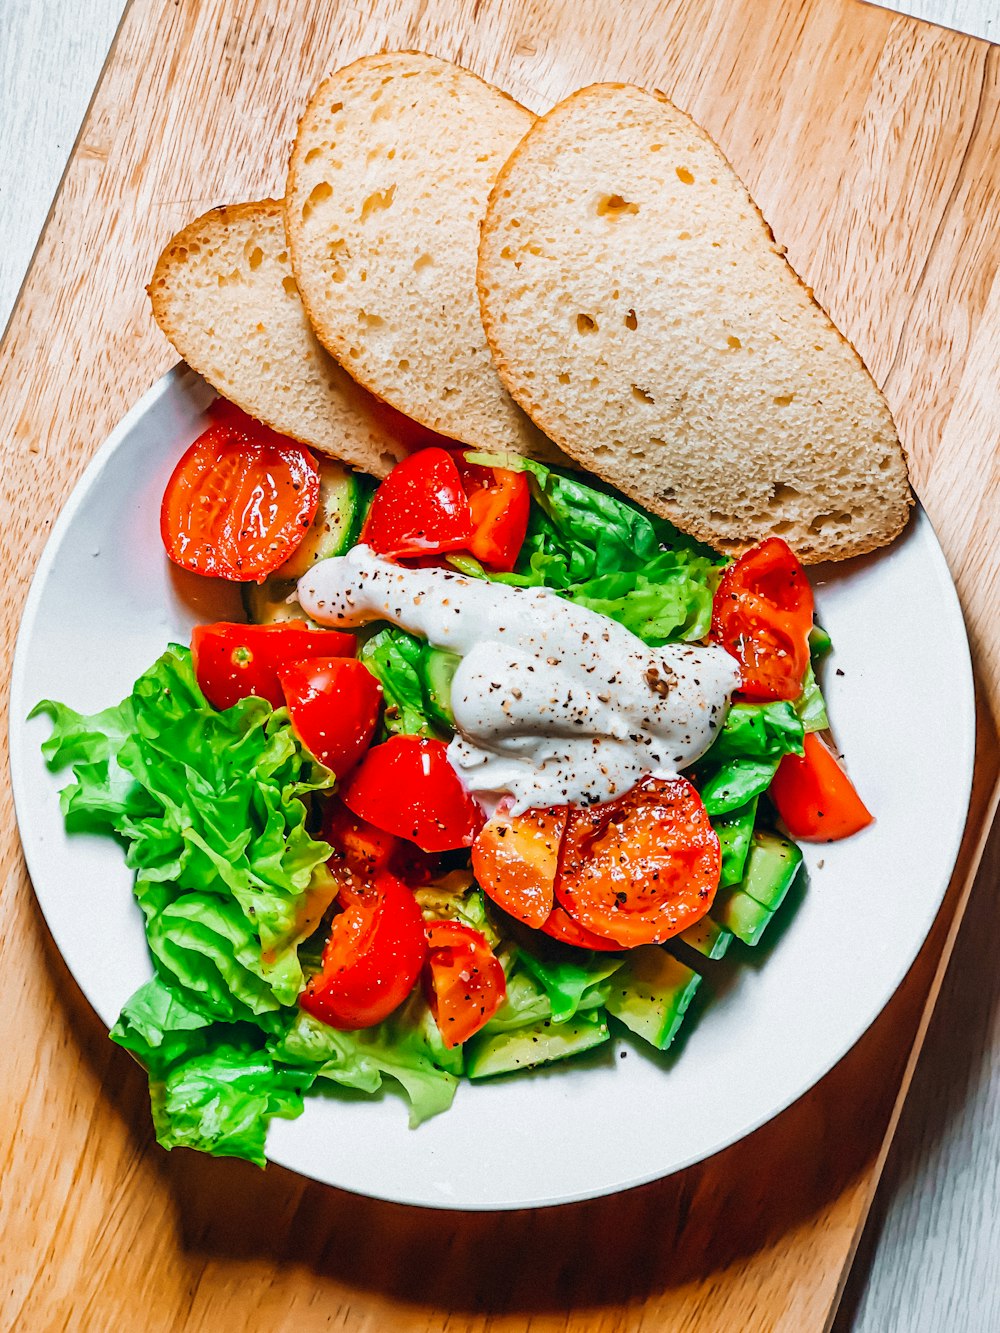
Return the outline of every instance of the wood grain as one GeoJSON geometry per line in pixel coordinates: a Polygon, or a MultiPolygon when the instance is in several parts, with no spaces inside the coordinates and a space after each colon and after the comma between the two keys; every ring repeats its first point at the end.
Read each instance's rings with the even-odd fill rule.
{"type": "Polygon", "coordinates": [[[10,574],[0,596],[7,657],[32,568],[58,507],[106,431],[172,360],[147,313],[142,288],[163,238],[205,206],[279,190],[296,117],[311,86],[332,66],[379,47],[419,46],[462,61],[539,110],[573,87],[600,78],[628,78],[663,89],[700,119],[734,160],[793,259],[884,382],[914,464],[914,475],[956,574],[974,638],[982,691],[975,810],[949,900],[909,978],[869,1034],[814,1091],[757,1134],[696,1168],[624,1196],[525,1215],[431,1214],[358,1199],[273,1169],[159,1153],[151,1143],[144,1077],[106,1038],[48,940],[25,878],[6,782],[0,794],[0,945],[8,1037],[0,1132],[5,1173],[0,1205],[8,1274],[0,1305],[9,1328],[262,1328],[443,1329],[811,1329],[827,1322],[880,1166],[880,1148],[996,795],[995,717],[1000,708],[1000,629],[995,612],[1000,563],[994,352],[1000,332],[1000,167],[992,150],[1000,104],[995,51],[846,0],[743,0],[723,8],[706,0],[592,0],[585,14],[569,0],[510,5],[499,0],[378,0],[338,5],[132,0],[1,353],[0,553],[10,574]]]}

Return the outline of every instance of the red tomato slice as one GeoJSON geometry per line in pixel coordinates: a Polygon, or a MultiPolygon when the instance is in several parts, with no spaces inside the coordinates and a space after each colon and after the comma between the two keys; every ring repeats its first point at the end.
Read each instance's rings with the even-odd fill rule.
{"type": "Polygon", "coordinates": [[[466,548],[472,533],[472,515],[454,460],[443,448],[430,447],[413,454],[397,464],[375,492],[360,539],[378,554],[395,558],[424,556],[466,548]]]}
{"type": "Polygon", "coordinates": [[[503,468],[492,468],[468,463],[462,453],[456,453],[455,461],[469,500],[472,517],[473,531],[467,547],[469,553],[490,569],[508,573],[514,568],[526,533],[530,511],[530,486],[526,474],[503,468]]]}
{"type": "Polygon", "coordinates": [[[803,756],[787,755],[782,759],[768,792],[791,836],[800,840],[829,842],[849,837],[873,822],[873,817],[861,800],[850,779],[831,751],[816,733],[806,733],[803,756]]]}
{"type": "Polygon", "coordinates": [[[555,890],[558,903],[582,926],[625,947],[665,941],[700,919],[709,910],[718,886],[721,866],[720,843],[696,790],[683,778],[664,780],[648,778],[619,799],[586,808],[571,808],[555,890]]]}
{"type": "Polygon", "coordinates": [[[497,813],[482,829],[472,846],[471,856],[473,872],[484,892],[514,918],[533,928],[543,927],[552,911],[560,848],[568,817],[568,807],[556,807],[549,809],[531,809],[518,816],[497,813]]]}
{"type": "Polygon", "coordinates": [[[411,736],[395,736],[371,749],[340,789],[341,799],[354,813],[385,830],[412,841],[425,852],[441,852],[470,846],[485,821],[482,809],[466,790],[447,759],[445,742],[411,736]]]}
{"type": "Polygon", "coordinates": [[[319,472],[310,452],[301,445],[266,428],[229,405],[218,420],[195,441],[180,459],[166,486],[161,507],[161,536],[169,558],[176,564],[195,573],[231,580],[260,582],[289,558],[312,523],[319,499],[319,472]]]}
{"type": "Polygon", "coordinates": [[[623,946],[586,929],[574,920],[563,908],[556,904],[541,928],[544,933],[564,943],[578,948],[596,951],[609,951],[620,952],[623,946]]]}
{"type": "Polygon", "coordinates": [[[381,1022],[406,999],[420,974],[428,952],[420,908],[408,887],[387,872],[379,872],[370,886],[354,896],[344,912],[334,918],[330,938],[324,950],[322,973],[309,981],[299,1000],[302,1009],[334,1028],[345,1030],[369,1027],[381,1022]]]}
{"type": "Polygon", "coordinates": [[[387,833],[355,815],[337,798],[328,802],[323,815],[320,837],[332,846],[333,852],[327,864],[338,880],[355,880],[363,884],[371,879],[378,871],[388,869],[398,841],[394,835],[387,833]]]}
{"type": "Polygon", "coordinates": [[[382,697],[381,685],[362,662],[352,658],[327,657],[307,659],[287,666],[280,673],[280,679],[294,732],[309,751],[341,779],[356,765],[370,744],[376,728],[382,697]]]}
{"type": "Polygon", "coordinates": [[[196,676],[200,688],[214,708],[224,710],[249,695],[265,699],[275,708],[284,706],[285,701],[278,674],[287,664],[311,657],[353,657],[356,643],[352,635],[330,630],[311,631],[304,622],[262,626],[218,622],[193,629],[191,643],[196,676]]]}
{"type": "Polygon", "coordinates": [[[752,700],[795,699],[801,694],[803,677],[809,660],[808,637],[813,621],[813,594],[802,565],[789,546],[781,538],[768,538],[742,555],[723,575],[714,599],[711,637],[740,662],[743,696],[752,700]]]}
{"type": "Polygon", "coordinates": [[[424,972],[425,993],[445,1046],[451,1048],[460,1045],[484,1026],[503,1003],[506,996],[506,982],[502,966],[482,934],[466,924],[449,920],[430,923],[425,926],[429,952],[424,972]]]}

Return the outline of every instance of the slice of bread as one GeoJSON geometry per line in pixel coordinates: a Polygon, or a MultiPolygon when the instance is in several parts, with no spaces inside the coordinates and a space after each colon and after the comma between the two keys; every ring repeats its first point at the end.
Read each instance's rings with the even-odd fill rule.
{"type": "Polygon", "coordinates": [[[184,359],[225,397],[255,418],[286,435],[381,478],[426,433],[366,392],[320,346],[307,322],[289,262],[282,201],[266,200],[215,209],[188,225],[170,241],[160,256],[148,289],[156,321],[184,359]]]}
{"type": "Polygon", "coordinates": [[[484,325],[502,378],[514,398],[564,451],[655,512],[721,550],[737,552],[768,534],[782,535],[806,562],[855,556],[891,541],[904,526],[912,500],[904,458],[888,406],[863,363],[796,275],[737,175],[713,141],[666,98],[628,85],[606,84],[579,90],[538,121],[505,165],[492,192],[482,234],[478,278],[484,325]]]}
{"type": "Polygon", "coordinates": [[[311,322],[321,342],[357,380],[381,398],[433,430],[475,446],[542,455],[552,450],[502,387],[483,334],[475,283],[479,227],[496,174],[535,118],[527,109],[465,69],[423,53],[399,52],[367,57],[334,73],[316,90],[299,125],[286,188],[286,223],[295,274],[311,322]]]}

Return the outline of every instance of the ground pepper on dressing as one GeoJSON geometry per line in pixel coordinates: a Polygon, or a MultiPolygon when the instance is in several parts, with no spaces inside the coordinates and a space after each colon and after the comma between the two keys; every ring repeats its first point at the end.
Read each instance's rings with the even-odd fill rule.
{"type": "Polygon", "coordinates": [[[320,624],[349,629],[373,620],[388,620],[462,656],[452,684],[451,702],[457,730],[447,756],[466,786],[490,807],[509,794],[515,814],[533,806],[598,803],[626,792],[647,774],[667,779],[694,762],[710,747],[740,680],[736,661],[719,646],[670,645],[652,650],[622,625],[543,588],[515,588],[436,568],[414,569],[399,566],[358,545],[345,555],[318,562],[298,582],[298,598],[305,612],[320,624]]]}

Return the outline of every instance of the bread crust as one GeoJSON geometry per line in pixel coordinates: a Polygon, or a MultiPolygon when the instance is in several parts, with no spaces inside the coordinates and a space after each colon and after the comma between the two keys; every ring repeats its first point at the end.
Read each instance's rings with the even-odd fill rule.
{"type": "MultiPolygon", "coordinates": [[[[313,93],[299,122],[289,165],[285,199],[285,225],[290,244],[292,265],[309,321],[322,345],[368,392],[429,429],[473,446],[505,449],[559,461],[558,454],[508,396],[496,376],[488,348],[482,343],[481,363],[472,379],[484,375],[490,380],[478,402],[494,398],[494,410],[488,415],[481,410],[466,411],[464,398],[469,382],[468,376],[456,393],[457,410],[444,409],[430,392],[420,396],[402,391],[390,374],[389,360],[379,361],[359,350],[345,316],[335,317],[322,296],[318,274],[310,269],[302,210],[307,183],[306,161],[331,99],[361,76],[375,75],[387,70],[398,76],[446,70],[450,79],[456,73],[487,91],[492,98],[523,115],[526,129],[534,116],[511,96],[470,71],[417,50],[365,56],[328,76],[313,93]]],[[[471,308],[478,313],[478,299],[472,290],[467,294],[471,308]]],[[[442,266],[455,267],[445,252],[442,266]]],[[[476,317],[475,337],[483,336],[476,317]]],[[[471,258],[474,288],[475,254],[471,258]]]]}
{"type": "MultiPolygon", "coordinates": [[[[528,379],[506,351],[502,328],[505,312],[489,271],[494,244],[505,221],[505,193],[540,137],[571,113],[579,104],[623,92],[651,97],[685,119],[693,133],[710,146],[737,180],[738,175],[712,137],[659,91],[650,92],[627,83],[604,83],[579,89],[539,118],[507,160],[491,190],[482,229],[477,266],[477,287],[483,324],[500,377],[509,392],[546,435],[577,462],[630,494],[628,480],[616,468],[610,477],[588,447],[588,442],[569,430],[539,388],[539,378],[528,379]]],[[[893,425],[893,443],[902,463],[903,484],[899,494],[888,497],[886,521],[879,532],[852,532],[850,540],[830,541],[789,538],[805,563],[844,559],[872,552],[897,537],[906,524],[914,498],[905,480],[906,456],[893,425]]],[[[646,492],[633,498],[705,543],[735,555],[768,534],[758,526],[747,527],[740,534],[724,533],[705,516],[646,492]]],[[[802,292],[852,357],[858,374],[864,376],[874,390],[888,422],[892,423],[891,413],[882,390],[875,383],[854,345],[843,335],[790,264],[759,207],[742,186],[773,254],[780,258],[802,292]]]]}

